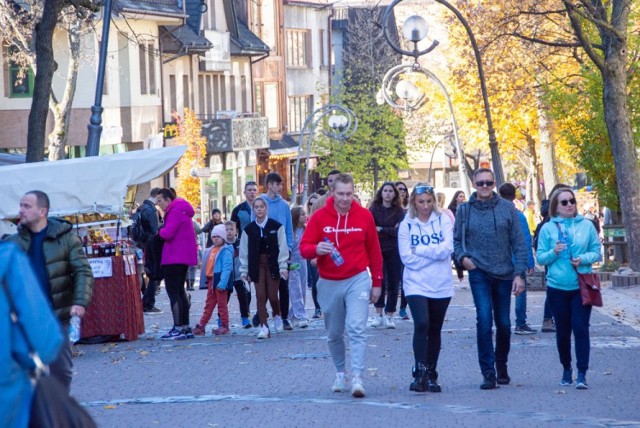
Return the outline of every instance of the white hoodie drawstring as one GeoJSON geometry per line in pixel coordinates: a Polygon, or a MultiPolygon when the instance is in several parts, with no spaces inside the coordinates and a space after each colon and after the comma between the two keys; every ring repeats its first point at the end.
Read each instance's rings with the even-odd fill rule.
{"type": "MultiPolygon", "coordinates": [[[[338,211],[338,217],[337,224],[334,231],[335,235],[336,248],[337,247],[339,247],[338,231],[340,222],[341,215],[338,211]]],[[[345,228],[345,233],[348,233],[347,229],[348,219],[349,212],[347,212],[345,216],[345,223],[344,230],[345,228]]]]}

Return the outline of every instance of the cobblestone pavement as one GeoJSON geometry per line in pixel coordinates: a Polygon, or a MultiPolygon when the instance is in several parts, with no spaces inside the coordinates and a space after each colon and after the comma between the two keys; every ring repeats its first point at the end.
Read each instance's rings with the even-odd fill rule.
{"type": "MultiPolygon", "coordinates": [[[[330,391],[334,371],[326,345],[326,337],[322,320],[313,320],[308,328],[273,335],[269,340],[256,340],[256,329],[241,329],[235,294],[230,301],[231,336],[211,337],[209,324],[206,336],[179,342],[163,342],[158,337],[171,327],[169,304],[163,288],[157,304],[165,312],[155,315],[145,315],[146,332],[139,341],[76,346],[72,392],[89,410],[101,427],[157,426],[162,427],[317,427],[338,425],[354,427],[482,426],[503,427],[608,426],[640,426],[639,386],[640,370],[640,334],[638,321],[638,290],[604,289],[605,309],[593,311],[591,322],[591,365],[588,378],[591,389],[584,391],[559,386],[562,368],[558,361],[554,333],[539,333],[528,336],[513,335],[509,366],[512,384],[492,391],[481,391],[475,339],[475,311],[469,286],[464,281],[458,286],[445,320],[439,370],[443,393],[410,393],[413,324],[411,320],[396,319],[396,329],[369,329],[365,381],[366,397],[361,399],[330,391]]],[[[528,322],[533,328],[540,329],[545,292],[528,291],[528,322]]],[[[192,293],[191,323],[195,325],[201,314],[207,291],[197,290],[192,293]]],[[[307,309],[309,315],[313,314],[313,303],[308,292],[307,309]]]]}

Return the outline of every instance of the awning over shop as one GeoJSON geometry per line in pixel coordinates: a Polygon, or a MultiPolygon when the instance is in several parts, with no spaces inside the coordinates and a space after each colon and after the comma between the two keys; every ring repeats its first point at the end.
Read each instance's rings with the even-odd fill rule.
{"type": "Polygon", "coordinates": [[[49,162],[41,162],[7,166],[0,168],[0,192],[3,196],[3,202],[0,206],[0,219],[14,218],[18,216],[20,198],[28,191],[41,190],[49,195],[51,207],[50,213],[54,216],[70,215],[76,213],[96,212],[118,214],[122,209],[128,186],[145,183],[164,174],[174,166],[185,152],[186,146],[171,147],[136,151],[105,156],[79,158],[49,162]]]}

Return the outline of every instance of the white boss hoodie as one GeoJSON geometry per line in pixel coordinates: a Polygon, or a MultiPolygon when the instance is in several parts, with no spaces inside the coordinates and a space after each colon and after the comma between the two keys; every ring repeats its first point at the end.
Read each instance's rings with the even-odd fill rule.
{"type": "Polygon", "coordinates": [[[403,275],[403,288],[406,296],[416,295],[434,298],[443,298],[452,297],[454,292],[451,256],[453,249],[453,226],[449,217],[443,213],[439,214],[432,212],[428,222],[424,223],[415,218],[406,217],[400,224],[398,235],[398,243],[400,256],[405,267],[403,275]]]}

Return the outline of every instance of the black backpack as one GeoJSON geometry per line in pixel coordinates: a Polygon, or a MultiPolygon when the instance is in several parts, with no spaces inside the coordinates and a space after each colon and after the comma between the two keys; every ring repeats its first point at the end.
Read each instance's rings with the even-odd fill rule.
{"type": "Polygon", "coordinates": [[[141,214],[140,210],[131,216],[132,224],[128,228],[128,235],[131,240],[140,248],[144,248],[145,245],[149,237],[149,233],[145,230],[143,217],[141,214]]]}

